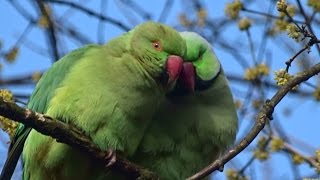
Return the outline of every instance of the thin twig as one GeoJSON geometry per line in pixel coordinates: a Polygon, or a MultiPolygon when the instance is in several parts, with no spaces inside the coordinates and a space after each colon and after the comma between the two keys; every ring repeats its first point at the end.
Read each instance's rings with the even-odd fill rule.
{"type": "MultiPolygon", "coordinates": [[[[240,10],[247,12],[255,14],[260,15],[271,18],[276,19],[282,19],[281,17],[266,13],[257,11],[255,10],[248,9],[244,7],[240,10]]],[[[290,21],[301,24],[304,24],[305,22],[297,20],[291,19],[290,21]]]]}
{"type": "Polygon", "coordinates": [[[50,43],[47,43],[50,45],[49,49],[51,50],[52,58],[53,61],[56,61],[60,59],[60,55],[58,50],[57,37],[55,30],[55,26],[53,22],[52,18],[48,13],[45,7],[45,4],[41,1],[43,0],[38,0],[36,1],[38,8],[39,8],[42,15],[46,20],[48,22],[48,26],[46,27],[47,35],[48,39],[50,43]]]}
{"type": "Polygon", "coordinates": [[[67,1],[55,0],[44,0],[47,1],[50,3],[53,3],[58,4],[70,6],[89,15],[94,16],[102,20],[110,23],[114,25],[115,25],[121,29],[125,31],[129,31],[131,28],[125,25],[121,22],[114,19],[110,17],[104,16],[99,13],[95,12],[91,10],[81,6],[75,3],[67,1]]]}
{"type": "Polygon", "coordinates": [[[300,50],[291,58],[287,61],[285,62],[286,66],[286,72],[288,72],[290,67],[292,63],[295,59],[295,58],[301,54],[303,52],[309,48],[310,48],[308,45],[306,46],[300,50]]]}
{"type": "Polygon", "coordinates": [[[252,58],[252,60],[255,66],[256,64],[257,66],[257,61],[256,59],[254,45],[251,34],[249,29],[248,29],[245,31],[248,38],[250,50],[252,58]]]}

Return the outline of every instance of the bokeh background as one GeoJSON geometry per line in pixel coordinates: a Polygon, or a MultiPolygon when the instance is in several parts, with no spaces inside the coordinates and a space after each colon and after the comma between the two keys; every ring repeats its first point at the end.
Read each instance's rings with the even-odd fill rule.
{"type": "MultiPolygon", "coordinates": [[[[26,0],[2,0],[0,5],[0,89],[11,90],[18,105],[25,106],[31,93],[42,72],[46,71],[56,60],[72,50],[91,43],[103,44],[143,22],[151,20],[167,24],[180,31],[193,31],[199,33],[209,41],[221,62],[229,80],[238,112],[240,129],[237,137],[238,141],[245,136],[253,125],[256,116],[264,101],[273,96],[279,87],[274,79],[274,73],[286,68],[286,62],[308,43],[309,38],[303,38],[302,34],[297,34],[298,41],[287,34],[292,35],[292,21],[285,15],[278,12],[275,0],[260,1],[248,0],[237,1],[227,0],[218,1],[202,0],[192,0],[188,1],[178,0],[139,1],[135,0],[99,0],[48,1],[39,2],[45,5],[41,8],[36,1],[26,0]]],[[[304,158],[312,158],[317,161],[316,152],[320,145],[319,122],[320,107],[319,102],[320,96],[319,77],[317,76],[300,85],[295,91],[288,94],[275,109],[274,118],[250,146],[227,164],[223,173],[215,172],[212,177],[219,179],[288,179],[319,178],[316,169],[305,162],[304,158]],[[288,151],[288,147],[293,149],[295,153],[288,151]]],[[[290,15],[299,26],[306,24],[309,32],[320,36],[320,0],[287,0],[287,9],[290,15]]],[[[312,46],[309,53],[305,51],[296,58],[289,70],[289,74],[293,76],[297,73],[308,68],[319,61],[320,47],[312,46]]],[[[0,168],[4,163],[10,138],[5,132],[0,131],[0,168]]],[[[20,162],[13,179],[20,179],[22,166],[20,162]]]]}

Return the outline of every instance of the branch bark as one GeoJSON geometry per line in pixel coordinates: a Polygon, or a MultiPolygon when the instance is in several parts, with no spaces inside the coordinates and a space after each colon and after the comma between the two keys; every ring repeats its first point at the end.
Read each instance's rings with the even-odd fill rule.
{"type": "MultiPolygon", "coordinates": [[[[10,119],[24,124],[27,126],[32,127],[39,132],[45,135],[50,136],[54,138],[59,142],[67,144],[73,147],[81,150],[87,153],[107,167],[109,164],[109,160],[106,160],[110,153],[110,151],[104,151],[100,149],[94,144],[92,143],[91,139],[78,129],[71,125],[67,124],[55,119],[50,117],[33,111],[29,109],[25,109],[20,107],[14,103],[8,102],[4,100],[0,96],[0,115],[10,119]]],[[[110,168],[115,171],[119,171],[126,176],[131,179],[141,178],[144,179],[158,179],[157,175],[142,167],[133,163],[118,155],[116,157],[116,161],[110,168]]]]}
{"type": "Polygon", "coordinates": [[[233,158],[246,148],[255,138],[259,133],[265,126],[268,120],[268,119],[272,120],[272,116],[274,109],[287,93],[292,90],[292,88],[304,81],[308,80],[311,77],[319,73],[320,73],[320,62],[307,70],[300,72],[295,78],[291,79],[288,83],[281,87],[271,99],[266,101],[263,107],[260,111],[256,119],[254,127],[250,131],[240,142],[240,143],[235,146],[230,150],[218,159],[197,173],[187,179],[188,180],[195,180],[200,179],[205,177],[211,173],[216,170],[221,170],[224,165],[233,158]]]}

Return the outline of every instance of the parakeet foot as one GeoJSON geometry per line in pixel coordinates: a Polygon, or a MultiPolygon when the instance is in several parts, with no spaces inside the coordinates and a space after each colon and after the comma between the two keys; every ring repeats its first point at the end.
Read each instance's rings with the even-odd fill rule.
{"type": "Polygon", "coordinates": [[[106,168],[108,169],[114,165],[116,161],[116,152],[111,149],[110,150],[109,149],[105,158],[105,159],[108,163],[107,162],[106,168]]]}

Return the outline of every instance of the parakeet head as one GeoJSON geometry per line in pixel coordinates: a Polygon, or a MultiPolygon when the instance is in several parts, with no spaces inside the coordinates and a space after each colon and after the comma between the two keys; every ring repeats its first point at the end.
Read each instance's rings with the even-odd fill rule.
{"type": "Polygon", "coordinates": [[[147,22],[138,26],[134,29],[131,41],[131,48],[134,55],[151,76],[161,83],[169,91],[173,89],[181,71],[183,64],[182,56],[186,53],[186,45],[184,40],[177,31],[170,27],[159,23],[151,22],[147,22]]]}
{"type": "Polygon", "coordinates": [[[185,41],[186,42],[187,50],[183,57],[184,63],[177,83],[177,87],[175,89],[176,93],[181,94],[192,92],[199,90],[204,90],[208,88],[212,83],[212,82],[219,73],[220,71],[220,64],[209,43],[203,38],[199,35],[195,33],[191,32],[181,32],[180,34],[185,41]]]}

